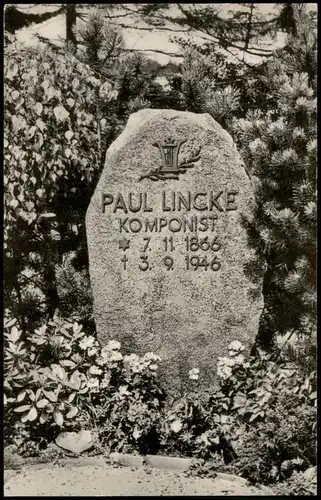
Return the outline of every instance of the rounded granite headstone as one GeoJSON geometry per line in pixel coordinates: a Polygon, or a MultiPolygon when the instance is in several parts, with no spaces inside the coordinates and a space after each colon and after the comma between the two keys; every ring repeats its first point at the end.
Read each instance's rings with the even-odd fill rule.
{"type": "Polygon", "coordinates": [[[241,214],[249,214],[253,200],[253,192],[250,180],[231,137],[209,115],[175,111],[146,109],[131,115],[125,129],[108,150],[104,169],[87,212],[86,219],[90,275],[94,299],[94,311],[98,337],[104,345],[110,339],[119,339],[125,352],[143,354],[151,351],[161,357],[160,375],[166,388],[174,395],[192,386],[187,374],[193,367],[200,370],[199,384],[202,391],[210,391],[217,380],[217,361],[219,356],[227,356],[229,343],[237,339],[249,348],[256,336],[263,303],[261,292],[254,301],[249,293],[254,287],[243,270],[250,255],[246,233],[241,224],[241,214]]]}

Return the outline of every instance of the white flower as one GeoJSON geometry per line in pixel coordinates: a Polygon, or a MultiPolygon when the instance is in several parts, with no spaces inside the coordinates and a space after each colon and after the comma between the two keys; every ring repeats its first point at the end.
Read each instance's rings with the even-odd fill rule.
{"type": "Polygon", "coordinates": [[[217,373],[220,378],[226,379],[230,377],[232,373],[232,368],[235,364],[235,359],[231,359],[226,357],[220,357],[218,358],[217,367],[217,373]]]}
{"type": "Polygon", "coordinates": [[[110,375],[108,374],[106,374],[100,384],[100,387],[101,389],[106,388],[109,386],[110,382],[110,375]]]}
{"type": "Polygon", "coordinates": [[[110,100],[114,98],[117,98],[118,94],[118,92],[115,88],[113,91],[111,84],[109,82],[105,82],[104,84],[100,86],[99,91],[99,97],[104,98],[110,100]]]}
{"type": "Polygon", "coordinates": [[[89,373],[93,375],[100,375],[104,372],[101,369],[94,365],[89,368],[89,373]]]}
{"type": "Polygon", "coordinates": [[[128,392],[128,386],[120,386],[118,391],[120,396],[130,395],[130,392],[128,392]]]}
{"type": "Polygon", "coordinates": [[[106,347],[109,350],[117,350],[121,348],[121,346],[120,342],[114,340],[110,340],[112,341],[109,341],[106,347]]]}
{"type": "Polygon", "coordinates": [[[235,360],[227,357],[220,357],[218,358],[218,362],[217,364],[221,366],[229,366],[231,367],[235,365],[235,360]]]}
{"type": "Polygon", "coordinates": [[[92,347],[90,348],[89,348],[87,352],[89,356],[93,356],[93,355],[97,354],[98,350],[98,347],[92,347]]]}
{"type": "Polygon", "coordinates": [[[114,352],[114,351],[110,353],[109,361],[110,360],[112,362],[119,361],[123,359],[123,357],[121,353],[119,352],[114,352]]]}
{"type": "Polygon", "coordinates": [[[69,116],[69,112],[62,106],[56,106],[53,110],[57,121],[62,121],[66,120],[69,116]]]}
{"type": "Polygon", "coordinates": [[[173,431],[173,432],[177,433],[181,430],[183,426],[181,421],[179,420],[175,420],[175,421],[171,423],[171,428],[173,431]]]}
{"type": "Polygon", "coordinates": [[[240,354],[234,358],[235,363],[241,365],[239,364],[243,364],[245,357],[244,359],[244,355],[240,354]]]}
{"type": "Polygon", "coordinates": [[[139,373],[142,371],[143,367],[140,359],[139,356],[135,354],[131,354],[124,357],[124,362],[127,363],[130,369],[133,373],[139,373]]]}
{"type": "Polygon", "coordinates": [[[151,352],[146,353],[143,357],[143,361],[144,360],[161,361],[161,358],[153,353],[151,352]]]}
{"type": "Polygon", "coordinates": [[[124,362],[131,364],[131,363],[138,362],[139,360],[139,358],[137,354],[133,354],[129,355],[125,355],[124,358],[124,362]]]}
{"type": "Polygon", "coordinates": [[[84,338],[79,342],[79,347],[84,350],[88,349],[93,347],[95,343],[95,339],[93,336],[89,336],[84,338]]]}
{"type": "Polygon", "coordinates": [[[102,97],[107,97],[107,96],[112,89],[112,85],[108,82],[106,82],[100,86],[99,91],[99,97],[104,98],[102,97]]]}
{"type": "Polygon", "coordinates": [[[89,389],[90,389],[94,392],[98,392],[99,390],[99,380],[96,378],[89,378],[87,381],[87,385],[89,389]]]}
{"type": "Polygon", "coordinates": [[[142,433],[142,431],[138,430],[136,426],[133,432],[133,437],[135,440],[139,439],[142,433]]]}
{"type": "Polygon", "coordinates": [[[191,369],[188,373],[190,379],[193,380],[198,380],[200,371],[198,368],[195,368],[191,369]]]}
{"type": "Polygon", "coordinates": [[[225,379],[229,378],[231,376],[232,372],[232,371],[231,367],[227,366],[218,366],[217,369],[217,374],[220,378],[225,379]]]}
{"type": "Polygon", "coordinates": [[[244,346],[237,340],[232,342],[231,342],[228,347],[230,357],[231,356],[235,356],[239,354],[244,350],[244,346]]]}

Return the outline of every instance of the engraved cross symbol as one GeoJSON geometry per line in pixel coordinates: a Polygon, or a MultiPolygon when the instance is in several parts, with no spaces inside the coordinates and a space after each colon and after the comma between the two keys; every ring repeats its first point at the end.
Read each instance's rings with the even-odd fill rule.
{"type": "Polygon", "coordinates": [[[176,143],[174,139],[167,138],[163,144],[157,142],[153,143],[153,146],[157,146],[160,150],[162,161],[162,166],[160,172],[178,173],[178,157],[180,148],[182,144],[186,142],[186,140],[178,140],[176,143]]]}

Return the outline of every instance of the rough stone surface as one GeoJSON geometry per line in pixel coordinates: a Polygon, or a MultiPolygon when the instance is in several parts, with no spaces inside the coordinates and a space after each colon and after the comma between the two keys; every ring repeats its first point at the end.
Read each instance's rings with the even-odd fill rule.
{"type": "Polygon", "coordinates": [[[109,457],[112,463],[117,463],[123,466],[136,467],[142,467],[144,464],[144,457],[143,457],[139,455],[134,455],[122,453],[114,452],[115,453],[111,453],[109,457]]]}
{"type": "Polygon", "coordinates": [[[109,148],[104,169],[86,214],[86,224],[91,282],[93,291],[95,319],[98,335],[103,344],[112,339],[120,340],[125,351],[141,354],[151,351],[162,357],[160,373],[166,388],[175,395],[192,386],[187,374],[194,366],[200,369],[199,388],[203,391],[211,389],[217,380],[216,367],[218,357],[228,355],[228,344],[236,339],[249,347],[255,337],[263,304],[260,285],[254,286],[243,270],[250,254],[245,232],[240,223],[241,214],[249,213],[253,197],[252,185],[231,137],[207,114],[196,114],[171,110],[155,110],[147,109],[131,115],[124,131],[109,148]],[[168,138],[178,141],[185,141],[180,147],[177,164],[180,169],[178,174],[166,174],[158,142],[162,147],[168,138]],[[216,236],[219,244],[208,250],[187,249],[186,236],[204,238],[211,244],[216,236]],[[194,256],[199,258],[199,263],[205,263],[204,256],[212,266],[193,268],[197,259],[189,260],[194,256]],[[157,226],[150,230],[156,219],[157,226]],[[129,208],[129,195],[133,204],[129,208]],[[151,237],[146,251],[147,239],[151,237]]]}
{"type": "Polygon", "coordinates": [[[91,432],[92,431],[84,430],[79,432],[61,432],[57,437],[55,441],[58,446],[66,450],[79,454],[93,447],[94,442],[94,438],[91,432]]]}
{"type": "Polygon", "coordinates": [[[187,471],[191,467],[192,463],[192,459],[187,458],[175,457],[170,457],[158,455],[146,455],[145,459],[146,465],[150,467],[154,467],[162,469],[166,469],[176,471],[187,471]]]}

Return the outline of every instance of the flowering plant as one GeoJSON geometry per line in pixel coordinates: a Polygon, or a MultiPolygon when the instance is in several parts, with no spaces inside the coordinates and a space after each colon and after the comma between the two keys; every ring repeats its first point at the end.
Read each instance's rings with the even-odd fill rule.
{"type": "Polygon", "coordinates": [[[39,429],[45,425],[48,435],[54,435],[61,430],[77,430],[85,425],[90,427],[100,425],[103,443],[116,431],[118,437],[115,441],[115,449],[121,449],[119,435],[126,436],[127,440],[137,444],[148,432],[148,422],[154,422],[158,410],[161,393],[155,381],[155,376],[160,358],[149,352],[141,357],[134,355],[123,357],[120,351],[121,345],[118,341],[112,340],[102,347],[93,335],[86,335],[81,326],[76,322],[67,321],[57,317],[24,337],[16,325],[16,320],[11,320],[6,310],[5,329],[5,380],[4,384],[5,424],[11,429],[7,433],[17,443],[24,444],[26,438],[35,439],[39,429]],[[27,428],[28,431],[23,440],[20,433],[27,428]],[[118,427],[121,422],[124,428],[123,435],[118,427]],[[137,422],[134,426],[129,422],[137,422]]]}

